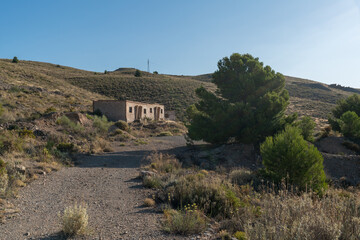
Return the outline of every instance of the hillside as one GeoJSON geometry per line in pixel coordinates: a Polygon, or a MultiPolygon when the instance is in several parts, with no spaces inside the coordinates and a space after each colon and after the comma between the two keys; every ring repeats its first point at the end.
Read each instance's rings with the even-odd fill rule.
{"type": "MultiPolygon", "coordinates": [[[[128,99],[147,102],[157,102],[165,105],[166,109],[177,111],[178,118],[182,119],[184,115],[184,109],[197,101],[195,89],[201,86],[214,90],[215,86],[211,82],[211,74],[207,74],[195,76],[180,76],[160,74],[154,74],[143,72],[141,77],[133,76],[136,70],[132,68],[120,68],[115,71],[104,73],[92,72],[53,64],[29,61],[21,61],[17,64],[13,64],[10,60],[1,59],[0,64],[0,90],[2,103],[9,111],[8,118],[12,119],[27,117],[32,114],[40,113],[51,107],[61,111],[77,110],[82,111],[91,110],[91,100],[108,98],[115,99],[128,99]],[[15,113],[19,116],[9,116],[15,113]]],[[[288,112],[297,112],[301,115],[310,115],[316,118],[325,119],[338,99],[344,98],[360,90],[336,85],[328,85],[314,81],[286,76],[286,88],[289,92],[291,97],[288,112]]]]}
{"type": "Polygon", "coordinates": [[[92,100],[103,98],[108,98],[98,94],[70,84],[63,79],[70,75],[82,75],[84,71],[68,68],[46,63],[23,61],[15,64],[8,60],[0,59],[0,102],[3,106],[5,111],[0,120],[1,122],[5,122],[23,119],[33,119],[44,113],[52,111],[91,111],[92,100]]]}

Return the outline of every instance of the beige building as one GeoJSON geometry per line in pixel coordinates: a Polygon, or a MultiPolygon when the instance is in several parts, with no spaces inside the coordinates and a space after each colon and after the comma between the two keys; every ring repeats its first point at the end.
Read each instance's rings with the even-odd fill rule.
{"type": "Polygon", "coordinates": [[[146,118],[154,120],[164,120],[164,106],[159,104],[153,104],[137,102],[126,100],[100,100],[96,101],[93,101],[93,111],[99,111],[106,116],[109,120],[114,121],[122,120],[128,122],[132,122],[136,120],[140,120],[146,118]]]}

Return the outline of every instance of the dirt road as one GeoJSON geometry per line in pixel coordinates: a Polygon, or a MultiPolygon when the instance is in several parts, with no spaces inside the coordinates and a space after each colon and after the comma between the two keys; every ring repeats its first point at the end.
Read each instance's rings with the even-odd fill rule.
{"type": "Polygon", "coordinates": [[[36,239],[61,239],[58,213],[66,207],[75,203],[84,203],[88,205],[89,223],[93,234],[79,239],[182,239],[167,235],[160,230],[159,225],[161,214],[143,206],[143,199],[149,196],[150,191],[142,187],[140,180],[136,179],[141,160],[153,150],[163,151],[180,149],[186,145],[183,137],[163,137],[152,139],[149,144],[129,147],[114,146],[116,152],[102,155],[83,156],[78,159],[76,167],[65,168],[33,182],[20,191],[19,198],[15,200],[15,204],[20,210],[19,214],[0,226],[0,240],[36,239]]]}

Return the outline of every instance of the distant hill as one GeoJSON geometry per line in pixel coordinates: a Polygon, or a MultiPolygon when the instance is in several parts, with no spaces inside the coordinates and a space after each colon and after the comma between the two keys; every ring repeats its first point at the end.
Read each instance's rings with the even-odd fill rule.
{"type": "MultiPolygon", "coordinates": [[[[195,76],[180,76],[143,72],[141,77],[134,77],[135,68],[122,68],[106,73],[93,72],[47,63],[28,61],[21,61],[17,64],[11,63],[12,60],[0,59],[0,86],[1,102],[10,108],[20,108],[23,115],[27,115],[31,112],[41,112],[52,106],[61,110],[75,109],[80,110],[91,110],[91,102],[95,99],[126,99],[147,102],[157,102],[165,105],[166,109],[176,110],[179,118],[183,119],[185,108],[198,100],[195,94],[195,89],[202,86],[213,91],[216,87],[211,81],[211,74],[206,74],[195,76]],[[11,92],[12,87],[25,88],[18,93],[11,92]],[[33,90],[39,87],[43,90],[33,90]]],[[[337,85],[328,85],[314,81],[286,76],[286,88],[290,94],[290,105],[287,112],[298,112],[302,115],[309,115],[316,118],[325,119],[338,100],[360,91],[356,89],[337,85]]]]}

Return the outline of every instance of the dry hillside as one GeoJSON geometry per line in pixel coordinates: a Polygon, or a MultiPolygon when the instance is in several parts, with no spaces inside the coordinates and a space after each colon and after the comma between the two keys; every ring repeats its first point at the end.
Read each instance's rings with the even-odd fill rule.
{"type": "MultiPolygon", "coordinates": [[[[214,90],[215,86],[211,82],[211,74],[207,74],[195,76],[180,76],[160,74],[154,74],[143,72],[141,77],[134,77],[135,69],[131,68],[121,68],[115,71],[104,73],[87,71],[46,63],[27,61],[21,61],[17,64],[11,63],[11,60],[1,59],[0,64],[0,88],[2,103],[9,111],[6,117],[10,119],[25,117],[35,113],[41,113],[52,107],[58,110],[79,110],[83,111],[91,109],[91,100],[103,98],[122,99],[128,99],[147,102],[157,102],[165,105],[167,109],[176,110],[179,118],[183,118],[185,108],[197,101],[195,89],[201,86],[214,90]]],[[[325,119],[337,100],[359,91],[358,89],[339,87],[339,85],[330,85],[308,80],[286,76],[286,88],[289,92],[291,97],[288,112],[297,112],[301,115],[309,115],[321,119],[325,119]]]]}

